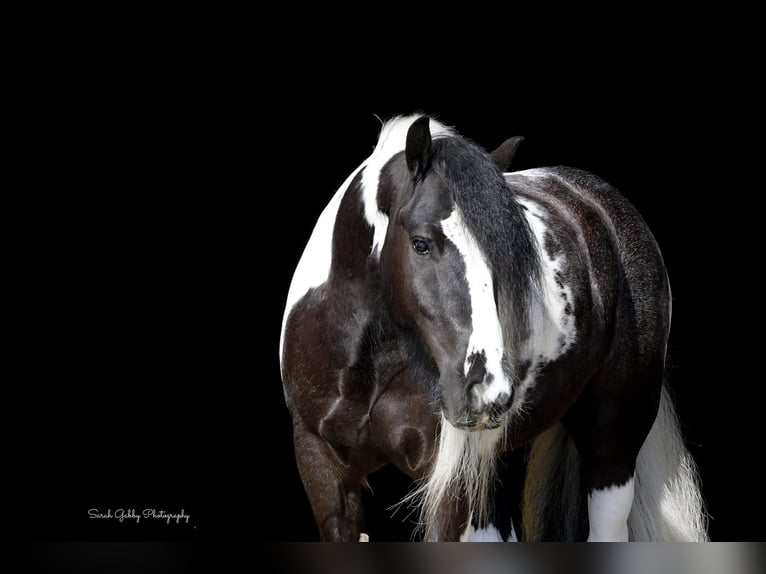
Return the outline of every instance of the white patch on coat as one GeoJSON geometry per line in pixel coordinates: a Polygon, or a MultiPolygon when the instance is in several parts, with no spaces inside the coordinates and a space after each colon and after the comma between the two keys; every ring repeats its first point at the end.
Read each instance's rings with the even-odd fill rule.
{"type": "Polygon", "coordinates": [[[334,228],[338,210],[344,195],[354,178],[364,165],[364,163],[351,173],[334,195],[319,217],[294,273],[289,289],[282,322],[280,341],[280,366],[283,358],[284,335],[286,324],[289,314],[297,302],[311,289],[319,286],[326,282],[330,272],[332,253],[332,241],[334,228]]]}
{"type": "Polygon", "coordinates": [[[511,384],[502,366],[504,347],[502,331],[495,300],[492,273],[478,244],[464,222],[459,209],[455,208],[448,218],[444,219],[441,224],[444,234],[456,247],[463,258],[465,265],[465,274],[470,293],[472,329],[464,362],[464,374],[468,373],[471,367],[471,359],[474,354],[485,354],[487,375],[492,375],[489,384],[476,385],[475,389],[481,405],[493,403],[501,393],[511,394],[511,384]]]}
{"type": "Polygon", "coordinates": [[[634,499],[634,480],[632,476],[624,485],[610,487],[592,492],[588,498],[588,513],[590,525],[588,542],[628,542],[628,519],[634,499]]]}
{"type": "Polygon", "coordinates": [[[472,525],[469,525],[465,532],[461,535],[460,540],[462,542],[502,542],[504,541],[501,536],[499,531],[492,525],[485,528],[477,529],[472,525]]]}
{"type": "Polygon", "coordinates": [[[521,359],[530,361],[530,365],[524,380],[519,383],[514,401],[514,410],[521,407],[524,396],[534,382],[538,369],[545,364],[555,360],[567,351],[575,341],[577,335],[574,314],[574,299],[571,287],[565,283],[562,273],[566,262],[563,254],[550,255],[545,248],[545,237],[548,232],[547,220],[549,216],[547,210],[540,205],[525,198],[518,198],[519,203],[526,208],[524,214],[538,246],[542,271],[541,280],[541,292],[533,301],[530,312],[532,333],[530,338],[522,350],[521,359]],[[569,305],[569,313],[564,312],[569,305]]]}
{"type": "Polygon", "coordinates": [[[518,542],[512,521],[511,524],[511,530],[507,539],[504,541],[501,535],[494,525],[490,525],[487,527],[479,530],[469,523],[469,525],[460,537],[460,542],[518,542]]]}

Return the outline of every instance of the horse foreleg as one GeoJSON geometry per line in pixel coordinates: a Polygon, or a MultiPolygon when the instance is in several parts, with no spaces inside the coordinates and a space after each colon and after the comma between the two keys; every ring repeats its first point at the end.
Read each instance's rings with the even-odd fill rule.
{"type": "Polygon", "coordinates": [[[455,495],[455,493],[450,493],[443,498],[439,506],[439,511],[435,519],[435,523],[431,525],[431,534],[427,541],[434,542],[446,542],[465,541],[464,537],[470,530],[471,526],[468,521],[469,519],[464,497],[455,495]]]}
{"type": "Polygon", "coordinates": [[[352,475],[337,458],[329,445],[325,440],[309,431],[299,419],[295,416],[294,427],[294,441],[297,464],[320,533],[321,541],[344,541],[348,542],[367,541],[362,532],[363,526],[363,513],[360,488],[361,484],[360,478],[352,475]]]}
{"type": "Polygon", "coordinates": [[[521,495],[524,481],[527,450],[520,451],[507,451],[500,454],[501,459],[497,465],[493,501],[486,524],[479,525],[474,518],[461,536],[459,540],[470,542],[517,542],[522,534],[520,526],[521,522],[521,495]]]}
{"type": "Polygon", "coordinates": [[[588,513],[590,526],[588,540],[590,542],[628,542],[628,516],[632,506],[634,494],[634,480],[632,476],[624,484],[593,490],[588,497],[588,513]]]}
{"type": "Polygon", "coordinates": [[[586,412],[585,422],[581,419],[572,426],[574,439],[582,459],[588,494],[588,541],[604,541],[625,542],[629,540],[628,520],[634,500],[634,479],[636,458],[652,422],[652,417],[644,412],[651,410],[651,405],[646,406],[637,400],[619,404],[603,402],[592,405],[592,410],[586,412]]]}
{"type": "Polygon", "coordinates": [[[587,482],[589,531],[587,541],[629,541],[628,519],[633,505],[634,498],[636,459],[656,417],[664,364],[658,360],[647,368],[636,366],[611,369],[593,380],[568,415],[568,426],[582,458],[584,475],[587,482]]]}

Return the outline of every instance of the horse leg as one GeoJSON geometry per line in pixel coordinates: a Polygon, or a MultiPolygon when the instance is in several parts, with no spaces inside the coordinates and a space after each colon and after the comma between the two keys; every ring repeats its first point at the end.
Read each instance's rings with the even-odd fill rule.
{"type": "Polygon", "coordinates": [[[464,496],[452,492],[444,497],[439,504],[439,510],[431,529],[431,537],[426,541],[435,542],[446,542],[465,541],[465,536],[470,530],[470,525],[468,522],[468,514],[464,496]]]}
{"type": "Polygon", "coordinates": [[[660,371],[657,376],[647,377],[658,381],[656,385],[636,383],[636,378],[622,383],[612,379],[608,385],[596,381],[583,394],[565,421],[581,456],[588,490],[589,541],[629,541],[628,518],[632,507],[634,495],[636,459],[643,443],[650,430],[657,413],[662,376],[660,371]]]}
{"type": "Polygon", "coordinates": [[[325,440],[311,432],[296,415],[294,419],[294,443],[298,468],[318,527],[322,541],[344,541],[349,542],[364,541],[363,530],[363,512],[361,498],[361,477],[357,476],[338,460],[331,447],[325,440]]]}
{"type": "Polygon", "coordinates": [[[584,473],[588,494],[588,518],[589,526],[588,541],[597,542],[628,542],[628,517],[633,503],[635,460],[639,451],[629,450],[624,446],[615,450],[601,448],[599,439],[586,439],[573,433],[578,450],[582,456],[584,473]]]}
{"type": "Polygon", "coordinates": [[[629,542],[627,519],[633,503],[634,487],[634,479],[632,474],[624,483],[599,489],[593,489],[588,496],[589,542],[629,542]]]}
{"type": "Polygon", "coordinates": [[[521,527],[521,501],[524,483],[525,471],[525,459],[528,454],[528,449],[517,451],[507,451],[500,454],[497,464],[493,501],[487,523],[481,526],[473,519],[461,536],[459,540],[469,542],[516,542],[524,537],[521,527]]]}

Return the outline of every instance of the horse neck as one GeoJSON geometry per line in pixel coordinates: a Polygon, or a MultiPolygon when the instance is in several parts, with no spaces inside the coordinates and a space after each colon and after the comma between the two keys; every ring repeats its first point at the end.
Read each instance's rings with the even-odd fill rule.
{"type": "Polygon", "coordinates": [[[327,291],[333,309],[334,319],[339,322],[346,333],[348,341],[354,341],[351,346],[356,348],[356,352],[374,353],[377,344],[387,338],[394,337],[389,332],[392,328],[382,301],[378,246],[374,246],[375,229],[365,216],[362,179],[359,175],[350,184],[340,202],[333,229],[332,246],[332,258],[327,291]]]}

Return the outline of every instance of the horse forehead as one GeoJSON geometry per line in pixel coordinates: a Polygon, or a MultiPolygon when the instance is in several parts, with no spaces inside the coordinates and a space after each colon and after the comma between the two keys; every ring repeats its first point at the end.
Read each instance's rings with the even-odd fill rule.
{"type": "MultiPolygon", "coordinates": [[[[388,225],[388,216],[379,209],[377,198],[379,192],[381,175],[386,165],[396,156],[405,150],[408,131],[411,125],[423,115],[416,114],[408,116],[397,116],[383,125],[378,141],[372,153],[363,164],[362,179],[362,197],[364,216],[367,223],[373,230],[373,239],[371,253],[380,253],[379,249],[384,243],[388,225]]],[[[431,117],[430,122],[430,129],[432,137],[454,135],[452,130],[431,117]]]]}
{"type": "Polygon", "coordinates": [[[437,224],[443,221],[449,217],[456,207],[450,195],[444,187],[437,181],[426,181],[412,194],[405,206],[404,211],[408,216],[417,218],[420,220],[437,224]]]}

